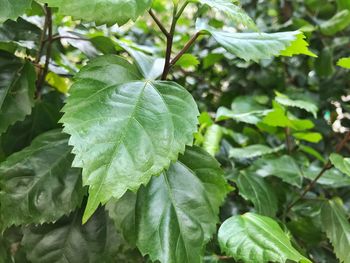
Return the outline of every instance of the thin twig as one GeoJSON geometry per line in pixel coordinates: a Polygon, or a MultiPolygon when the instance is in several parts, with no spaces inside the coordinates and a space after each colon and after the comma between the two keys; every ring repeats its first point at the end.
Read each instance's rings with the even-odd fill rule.
{"type": "Polygon", "coordinates": [[[176,64],[176,63],[190,48],[198,38],[201,34],[201,32],[197,32],[188,42],[183,48],[175,57],[170,63],[170,67],[171,67],[176,64]]]}
{"type": "Polygon", "coordinates": [[[288,127],[286,127],[285,130],[285,137],[286,145],[288,153],[289,154],[291,154],[292,150],[292,145],[290,132],[290,128],[288,127]]]}
{"type": "Polygon", "coordinates": [[[46,51],[45,60],[45,64],[43,70],[42,70],[38,80],[37,85],[36,98],[40,98],[43,85],[45,81],[46,76],[48,72],[49,63],[51,58],[52,42],[53,29],[52,28],[52,13],[51,8],[49,8],[46,4],[45,7],[47,20],[48,40],[46,51]]]}
{"type": "MultiPolygon", "coordinates": [[[[327,161],[327,162],[316,178],[309,183],[305,188],[301,195],[300,195],[298,199],[297,199],[289,205],[286,211],[287,214],[291,209],[294,206],[301,200],[305,197],[305,196],[315,185],[318,181],[325,173],[327,171],[333,167],[330,160],[327,161]]],[[[350,132],[346,132],[348,133],[344,136],[344,138],[336,147],[336,152],[339,153],[345,146],[350,139],[350,132]]]]}
{"type": "Polygon", "coordinates": [[[167,38],[169,37],[169,33],[161,22],[156,16],[152,10],[151,8],[149,11],[149,13],[159,28],[162,32],[167,38]]]}
{"type": "MultiPolygon", "coordinates": [[[[44,22],[43,29],[41,33],[40,40],[39,48],[35,61],[35,62],[37,65],[40,61],[42,54],[45,43],[46,34],[47,30],[48,22],[48,17],[49,16],[45,15],[45,20],[44,22]]],[[[46,14],[47,3],[46,5],[45,3],[44,9],[44,13],[46,14]]]]}
{"type": "MultiPolygon", "coordinates": [[[[51,43],[52,42],[62,39],[68,39],[77,40],[86,41],[90,41],[89,39],[80,37],[67,36],[63,36],[55,35],[57,36],[53,36],[51,39],[51,43]]],[[[45,39],[45,42],[48,42],[49,40],[50,39],[45,39]]]]}

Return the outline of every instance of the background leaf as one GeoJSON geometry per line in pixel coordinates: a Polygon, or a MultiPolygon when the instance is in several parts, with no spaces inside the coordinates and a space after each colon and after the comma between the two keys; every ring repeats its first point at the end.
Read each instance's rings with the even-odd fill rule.
{"type": "Polygon", "coordinates": [[[251,213],[247,213],[241,216],[234,216],[225,221],[220,227],[218,236],[221,249],[227,254],[234,257],[236,261],[241,260],[248,262],[285,262],[289,259],[297,262],[301,261],[310,263],[312,262],[300,254],[292,245],[288,236],[274,220],[270,218],[251,213]]]}
{"type": "Polygon", "coordinates": [[[71,152],[71,147],[68,146],[68,136],[56,130],[44,134],[36,138],[30,146],[19,152],[12,155],[4,162],[0,163],[0,228],[3,229],[13,225],[36,223],[52,222],[57,220],[62,216],[69,213],[81,204],[84,193],[81,181],[81,173],[80,169],[71,168],[71,163],[73,159],[71,152]]]}

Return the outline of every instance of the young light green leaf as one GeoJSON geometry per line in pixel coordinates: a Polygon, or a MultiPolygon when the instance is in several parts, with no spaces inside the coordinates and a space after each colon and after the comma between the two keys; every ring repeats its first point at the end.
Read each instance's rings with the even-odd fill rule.
{"type": "Polygon", "coordinates": [[[16,122],[24,119],[26,115],[30,114],[34,103],[35,82],[36,76],[35,71],[31,63],[23,61],[8,53],[0,51],[0,134],[6,131],[8,127],[16,122]]]}
{"type": "Polygon", "coordinates": [[[108,206],[110,214],[129,242],[135,243],[143,254],[149,254],[152,261],[158,260],[162,263],[202,263],[203,251],[203,246],[208,242],[215,231],[218,218],[219,209],[228,191],[228,186],[217,161],[199,147],[187,148],[184,155],[179,157],[179,161],[171,165],[169,169],[158,177],[153,177],[150,183],[145,187],[141,187],[137,194],[129,192],[116,203],[110,202],[108,206]]]}
{"type": "Polygon", "coordinates": [[[251,145],[244,148],[231,148],[229,152],[230,159],[231,158],[240,159],[253,158],[257,157],[274,153],[284,149],[284,145],[275,148],[271,148],[265,145],[259,145],[261,144],[257,145],[251,145]]]}
{"type": "Polygon", "coordinates": [[[323,137],[322,138],[322,134],[315,132],[295,132],[297,133],[293,133],[293,137],[295,137],[297,139],[307,141],[313,143],[317,143],[321,141],[323,137]]]}
{"type": "Polygon", "coordinates": [[[214,124],[214,125],[209,126],[204,136],[203,147],[211,156],[215,156],[215,154],[219,151],[220,147],[220,143],[223,135],[223,131],[221,126],[214,124]]]}
{"type": "Polygon", "coordinates": [[[305,36],[302,32],[298,34],[296,40],[293,41],[289,47],[281,52],[280,55],[283,56],[291,57],[291,56],[303,54],[306,55],[313,57],[317,57],[318,56],[308,49],[309,44],[305,41],[305,36]]]}
{"type": "Polygon", "coordinates": [[[199,65],[200,63],[197,57],[191,54],[185,54],[176,62],[176,66],[177,65],[181,67],[186,68],[195,67],[199,65]]]}
{"type": "Polygon", "coordinates": [[[350,57],[346,57],[348,58],[341,58],[337,63],[337,65],[346,69],[350,69],[350,57]]]}
{"type": "Polygon", "coordinates": [[[321,215],[322,223],[326,233],[334,248],[335,254],[339,258],[340,262],[349,263],[350,261],[350,252],[349,254],[350,246],[350,224],[348,220],[348,216],[341,203],[341,200],[337,199],[333,199],[324,204],[321,211],[321,215]]]}
{"type": "Polygon", "coordinates": [[[275,100],[280,104],[284,106],[291,107],[296,107],[304,110],[313,114],[313,115],[316,119],[317,115],[318,107],[313,103],[309,101],[299,100],[295,100],[291,99],[287,96],[286,95],[279,92],[276,92],[276,95],[275,100]]]}
{"type": "Polygon", "coordinates": [[[262,177],[271,176],[275,176],[281,178],[285,182],[298,187],[301,187],[303,178],[302,172],[300,168],[294,159],[291,156],[285,155],[277,158],[275,156],[274,158],[264,157],[254,162],[254,164],[249,168],[249,172],[257,175],[262,177]]]}
{"type": "Polygon", "coordinates": [[[70,262],[74,263],[83,262],[107,262],[102,260],[106,254],[107,216],[103,209],[99,209],[96,213],[85,225],[81,225],[81,212],[77,211],[68,217],[64,217],[54,224],[46,224],[39,226],[31,226],[25,229],[22,243],[27,251],[27,256],[31,263],[57,263],[70,262]]]}
{"type": "Polygon", "coordinates": [[[4,162],[0,164],[0,228],[3,229],[13,225],[50,222],[58,220],[62,216],[69,213],[81,204],[84,193],[81,181],[81,169],[71,168],[73,157],[71,153],[72,148],[68,146],[68,136],[64,134],[59,130],[55,130],[46,133],[36,138],[30,146],[19,152],[12,155],[4,162]]]}
{"type": "Polygon", "coordinates": [[[0,23],[2,23],[8,19],[10,19],[14,20],[21,15],[28,9],[31,7],[32,0],[18,0],[14,1],[4,0],[0,0],[0,23]]]}
{"type": "Polygon", "coordinates": [[[343,156],[334,153],[330,155],[330,160],[335,167],[336,168],[343,173],[348,175],[349,177],[350,175],[350,158],[344,158],[343,156]]]}
{"type": "Polygon", "coordinates": [[[200,3],[205,4],[221,12],[222,12],[230,19],[238,25],[242,25],[248,28],[254,29],[258,29],[257,28],[254,22],[244,10],[239,6],[233,3],[233,1],[229,0],[198,0],[200,3]]]}
{"type": "Polygon", "coordinates": [[[175,161],[179,153],[184,151],[186,145],[192,144],[193,136],[197,128],[197,117],[199,113],[193,98],[184,88],[173,82],[140,80],[140,75],[135,67],[122,58],[113,56],[103,56],[87,64],[76,77],[76,81],[71,88],[71,94],[63,110],[65,113],[61,121],[64,123],[64,131],[71,135],[70,144],[74,146],[73,152],[76,156],[72,165],[83,168],[83,185],[89,185],[89,198],[84,218],[84,222],[91,216],[100,203],[105,203],[112,197],[119,198],[128,190],[136,191],[143,184],[147,184],[152,176],[158,174],[170,165],[170,161],[175,161]]]}
{"type": "Polygon", "coordinates": [[[247,213],[243,215],[231,217],[223,223],[219,230],[218,237],[221,249],[228,255],[233,256],[236,261],[241,260],[245,262],[257,262],[261,263],[268,262],[279,262],[283,263],[289,260],[300,262],[311,263],[311,261],[306,258],[297,251],[292,245],[289,237],[273,219],[263,216],[251,213],[247,213]]]}
{"type": "Polygon", "coordinates": [[[103,24],[112,25],[116,23],[119,25],[123,25],[130,20],[135,20],[145,12],[151,6],[152,0],[116,0],[112,1],[106,0],[77,0],[73,1],[69,0],[37,0],[42,3],[47,3],[51,7],[56,7],[59,9],[59,13],[63,15],[67,15],[71,16],[76,19],[82,19],[89,22],[96,22],[96,24],[103,24]]]}
{"type": "Polygon", "coordinates": [[[272,187],[262,178],[260,177],[245,171],[242,171],[237,178],[236,182],[240,195],[247,200],[249,200],[253,203],[255,208],[258,213],[267,216],[271,216],[271,217],[275,216],[278,208],[277,198],[272,187]]]}

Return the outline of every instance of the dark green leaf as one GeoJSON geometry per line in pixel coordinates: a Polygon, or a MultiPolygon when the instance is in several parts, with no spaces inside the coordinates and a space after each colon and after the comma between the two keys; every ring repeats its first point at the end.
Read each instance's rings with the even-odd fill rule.
{"type": "Polygon", "coordinates": [[[228,188],[218,163],[202,149],[195,147],[187,149],[184,155],[179,157],[179,161],[171,165],[169,169],[158,177],[154,177],[148,185],[139,189],[137,195],[129,192],[120,200],[115,205],[111,203],[109,207],[111,215],[122,230],[126,239],[136,244],[143,254],[149,254],[152,260],[158,260],[163,263],[201,263],[203,245],[208,242],[212,235],[216,230],[219,208],[225,198],[228,188]]]}
{"type": "Polygon", "coordinates": [[[80,205],[84,193],[81,181],[81,170],[70,167],[74,156],[70,153],[72,149],[68,145],[68,136],[64,134],[59,130],[55,130],[44,134],[36,138],[30,146],[19,152],[12,155],[4,162],[0,164],[0,221],[1,229],[14,225],[49,222],[55,221],[65,214],[69,213],[80,205]]]}
{"type": "Polygon", "coordinates": [[[238,177],[236,181],[237,186],[239,190],[239,194],[247,200],[251,201],[254,205],[256,211],[260,214],[268,216],[275,216],[278,207],[277,198],[272,187],[262,178],[256,175],[243,171],[242,171],[238,177]]]}
{"type": "Polygon", "coordinates": [[[348,216],[345,211],[340,201],[342,200],[334,199],[329,201],[322,207],[321,216],[324,229],[334,248],[335,253],[341,262],[348,263],[350,262],[350,224],[348,220],[348,216]]]}
{"type": "Polygon", "coordinates": [[[1,23],[8,19],[15,19],[19,16],[23,14],[25,11],[31,7],[32,0],[14,0],[16,1],[8,0],[0,0],[0,23],[1,23]]]}
{"type": "Polygon", "coordinates": [[[106,254],[107,220],[107,216],[103,209],[99,209],[95,214],[85,225],[81,225],[81,212],[74,212],[71,216],[63,218],[54,224],[46,224],[37,227],[33,226],[24,230],[24,236],[22,242],[26,249],[28,259],[33,263],[61,263],[104,262],[103,258],[106,254]]]}
{"type": "Polygon", "coordinates": [[[34,68],[29,62],[25,62],[9,54],[0,51],[0,134],[6,131],[9,126],[20,120],[23,120],[25,116],[31,113],[32,107],[34,104],[35,80],[36,76],[34,68]]]}

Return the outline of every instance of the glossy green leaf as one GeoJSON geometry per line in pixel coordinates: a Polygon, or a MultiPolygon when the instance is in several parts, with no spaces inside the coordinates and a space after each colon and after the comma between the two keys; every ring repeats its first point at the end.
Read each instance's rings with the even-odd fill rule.
{"type": "MultiPolygon", "coordinates": [[[[323,175],[317,182],[317,183],[326,187],[335,188],[346,187],[350,186],[350,178],[349,176],[342,173],[338,170],[336,168],[332,168],[332,169],[327,170],[323,175]]],[[[310,164],[307,168],[303,169],[303,175],[307,178],[311,180],[314,180],[320,173],[322,169],[323,168],[314,164],[310,164]]]]}
{"type": "Polygon", "coordinates": [[[179,157],[179,161],[171,165],[169,169],[158,177],[153,177],[150,183],[145,187],[140,188],[137,194],[129,192],[115,204],[111,202],[109,206],[110,214],[129,242],[135,243],[143,254],[148,254],[153,261],[158,260],[163,263],[202,263],[203,251],[203,246],[208,242],[215,231],[218,220],[219,208],[225,198],[228,188],[218,163],[202,149],[195,147],[187,149],[184,155],[179,157]]]}
{"type": "Polygon", "coordinates": [[[322,23],[320,26],[320,30],[324,35],[331,36],[343,30],[349,26],[350,24],[350,10],[342,10],[334,15],[331,19],[327,21],[322,23]]]}
{"type": "MultiPolygon", "coordinates": [[[[197,24],[197,29],[207,32],[222,46],[229,52],[240,58],[244,59],[246,61],[252,60],[256,62],[262,59],[269,59],[274,56],[280,56],[282,52],[286,50],[286,55],[299,54],[294,50],[287,50],[292,44],[297,39],[299,34],[302,34],[298,31],[274,33],[236,33],[214,29],[205,25],[200,20],[197,24]]],[[[303,45],[307,45],[306,41],[304,41],[303,45]]],[[[300,48],[300,52],[307,53],[302,51],[300,48]]]]}
{"type": "Polygon", "coordinates": [[[0,50],[1,48],[1,44],[9,44],[13,45],[15,51],[19,47],[26,48],[30,50],[37,49],[40,39],[41,29],[37,26],[30,22],[20,17],[15,21],[11,20],[7,20],[7,21],[0,25],[0,50]]]}
{"type": "Polygon", "coordinates": [[[294,159],[291,156],[285,155],[280,157],[264,157],[254,162],[254,163],[249,169],[250,172],[257,175],[262,177],[271,176],[275,176],[281,178],[285,182],[298,187],[301,187],[303,178],[303,174],[300,168],[294,159]]]}
{"type": "Polygon", "coordinates": [[[130,20],[135,20],[145,12],[151,5],[152,0],[117,0],[113,1],[105,0],[73,0],[75,1],[67,0],[38,0],[42,3],[47,3],[51,7],[59,7],[59,14],[67,15],[71,16],[76,19],[82,19],[89,22],[95,22],[98,24],[103,24],[112,25],[116,23],[120,25],[124,24],[130,20]]]}
{"type": "Polygon", "coordinates": [[[68,262],[72,263],[91,262],[106,262],[102,260],[105,255],[107,228],[107,216],[103,209],[99,209],[93,217],[84,225],[81,224],[81,213],[78,211],[73,213],[71,216],[63,218],[54,224],[46,224],[39,226],[33,226],[29,227],[24,230],[24,236],[22,242],[27,251],[27,256],[31,263],[63,263],[68,262]]]}
{"type": "Polygon", "coordinates": [[[35,81],[36,75],[34,69],[30,62],[25,62],[7,53],[0,51],[0,134],[6,131],[8,127],[16,122],[24,119],[26,115],[30,114],[34,103],[35,81]]]}
{"type": "Polygon", "coordinates": [[[234,148],[230,149],[229,154],[231,158],[239,159],[246,158],[253,158],[257,157],[274,153],[279,151],[283,149],[284,145],[279,146],[281,147],[272,148],[265,145],[252,145],[242,148],[234,148]]]}
{"type": "Polygon", "coordinates": [[[243,215],[231,217],[223,223],[219,230],[218,237],[221,249],[228,255],[233,256],[236,261],[241,260],[245,262],[257,262],[261,263],[268,262],[279,262],[283,263],[288,260],[292,260],[298,262],[306,262],[310,263],[312,262],[300,254],[292,245],[289,237],[281,228],[276,221],[268,217],[263,216],[251,213],[247,213],[243,215]]]}
{"type": "Polygon", "coordinates": [[[350,224],[348,220],[348,216],[341,203],[342,200],[334,199],[329,201],[322,207],[321,214],[322,223],[325,231],[334,248],[334,251],[340,261],[340,262],[349,263],[350,261],[350,252],[349,254],[350,246],[350,224]]]}
{"type": "Polygon", "coordinates": [[[245,171],[242,171],[237,178],[236,182],[240,195],[247,200],[251,201],[253,203],[257,213],[267,216],[271,216],[271,217],[275,216],[278,208],[277,198],[272,187],[262,178],[256,175],[249,173],[245,171]]]}
{"type": "Polygon", "coordinates": [[[32,0],[14,0],[16,1],[8,0],[0,0],[0,23],[2,23],[8,19],[15,19],[21,15],[28,9],[31,7],[32,0]]]}
{"type": "Polygon", "coordinates": [[[63,110],[65,113],[61,121],[64,123],[64,131],[71,135],[70,144],[74,146],[73,152],[76,156],[72,165],[83,168],[83,183],[90,186],[89,191],[89,199],[84,218],[84,222],[90,217],[100,203],[105,203],[112,197],[119,198],[128,190],[136,191],[143,184],[147,184],[152,176],[158,174],[170,165],[170,161],[175,161],[179,153],[184,152],[186,145],[192,144],[193,136],[197,128],[198,109],[191,95],[182,87],[174,82],[141,80],[136,68],[120,57],[110,56],[103,56],[91,62],[75,77],[76,81],[71,88],[71,94],[63,110]],[[114,78],[110,76],[118,76],[114,78]]]}
{"type": "Polygon", "coordinates": [[[49,222],[58,220],[61,216],[70,212],[80,205],[84,194],[81,181],[81,169],[71,168],[73,157],[71,153],[72,148],[68,146],[68,136],[64,134],[59,130],[55,130],[44,134],[36,138],[30,146],[19,152],[12,155],[4,162],[0,163],[0,223],[1,229],[14,225],[49,222]]]}
{"type": "Polygon", "coordinates": [[[341,58],[337,63],[337,65],[346,69],[350,69],[350,57],[348,58],[341,58]]]}
{"type": "Polygon", "coordinates": [[[313,103],[309,101],[299,100],[294,100],[290,98],[284,94],[277,92],[276,91],[276,95],[275,100],[280,104],[284,106],[291,107],[296,107],[304,110],[313,114],[313,115],[316,119],[317,115],[318,107],[313,103]]]}
{"type": "Polygon", "coordinates": [[[241,7],[236,4],[232,3],[234,2],[230,0],[198,0],[200,3],[205,4],[223,13],[230,19],[238,25],[242,25],[248,28],[255,29],[257,28],[254,22],[249,16],[241,7]]]}
{"type": "Polygon", "coordinates": [[[350,158],[344,158],[343,156],[334,153],[330,155],[330,160],[335,167],[336,168],[343,173],[348,175],[349,177],[350,175],[350,158]]]}

